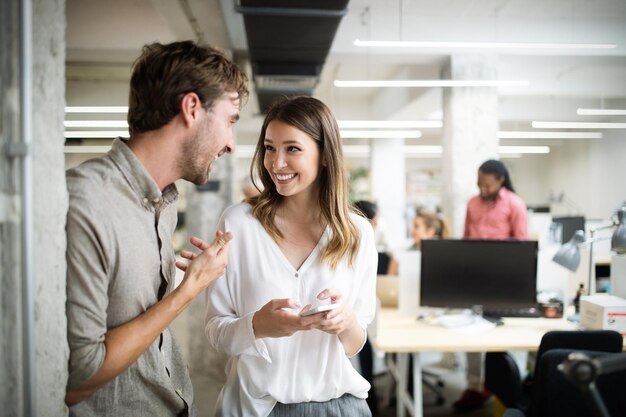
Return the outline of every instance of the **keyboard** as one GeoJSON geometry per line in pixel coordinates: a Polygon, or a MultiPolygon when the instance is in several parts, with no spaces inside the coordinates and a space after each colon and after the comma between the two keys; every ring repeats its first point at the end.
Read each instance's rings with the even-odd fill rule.
{"type": "Polygon", "coordinates": [[[489,309],[484,311],[483,315],[487,316],[498,317],[530,317],[532,318],[543,317],[543,313],[538,308],[534,307],[530,307],[528,308],[505,308],[489,309]]]}

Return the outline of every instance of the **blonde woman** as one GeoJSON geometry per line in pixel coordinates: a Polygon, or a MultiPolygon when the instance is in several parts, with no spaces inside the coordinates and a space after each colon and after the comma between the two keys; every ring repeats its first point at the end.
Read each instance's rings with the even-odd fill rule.
{"type": "Polygon", "coordinates": [[[427,211],[418,211],[415,216],[412,223],[411,235],[414,241],[413,249],[421,250],[421,240],[426,239],[439,238],[443,239],[450,238],[450,232],[448,224],[442,216],[436,213],[427,211]]]}
{"type": "Polygon", "coordinates": [[[366,339],[366,328],[375,313],[375,287],[377,255],[372,227],[367,220],[351,212],[347,198],[347,182],[343,166],[343,156],[337,123],[329,109],[319,100],[309,97],[295,97],[273,105],[265,118],[253,160],[252,175],[256,174],[262,183],[262,193],[226,210],[220,222],[220,231],[233,232],[226,275],[214,285],[208,295],[206,334],[212,346],[232,356],[227,366],[228,379],[218,399],[217,416],[282,416],[305,415],[333,416],[338,415],[371,416],[365,401],[370,385],[350,364],[349,358],[359,352],[366,339]],[[326,310],[331,303],[336,308],[309,315],[308,311],[322,304],[326,310]]]}

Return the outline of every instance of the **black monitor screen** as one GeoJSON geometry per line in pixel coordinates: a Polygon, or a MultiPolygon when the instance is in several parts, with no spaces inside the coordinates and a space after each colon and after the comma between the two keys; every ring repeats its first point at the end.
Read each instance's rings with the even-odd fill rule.
{"type": "Polygon", "coordinates": [[[469,308],[475,305],[482,305],[485,311],[492,309],[523,308],[536,307],[536,286],[538,241],[449,239],[451,240],[423,240],[421,244],[420,304],[424,306],[454,308],[469,308]]]}
{"type": "Polygon", "coordinates": [[[562,239],[561,243],[565,243],[570,240],[577,230],[585,231],[585,217],[581,216],[561,216],[559,217],[553,217],[552,221],[556,223],[562,224],[562,239]]]}

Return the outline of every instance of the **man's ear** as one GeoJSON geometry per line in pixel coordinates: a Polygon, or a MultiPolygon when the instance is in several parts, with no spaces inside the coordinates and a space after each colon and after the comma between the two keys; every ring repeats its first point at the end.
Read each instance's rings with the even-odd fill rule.
{"type": "Polygon", "coordinates": [[[181,112],[182,119],[186,127],[191,127],[194,123],[199,117],[199,111],[203,108],[202,103],[199,98],[197,94],[193,92],[190,92],[185,94],[181,100],[181,112]]]}

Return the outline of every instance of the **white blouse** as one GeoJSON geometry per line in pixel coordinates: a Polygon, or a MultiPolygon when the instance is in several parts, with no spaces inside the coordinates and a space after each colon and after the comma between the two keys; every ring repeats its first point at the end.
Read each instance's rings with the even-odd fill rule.
{"type": "Polygon", "coordinates": [[[289,262],[277,244],[251,214],[251,206],[241,203],[228,208],[222,216],[218,229],[232,232],[234,237],[230,244],[228,265],[225,274],[207,290],[208,301],[205,322],[205,332],[212,347],[232,355],[226,367],[227,380],[218,400],[216,416],[267,416],[277,402],[285,403],[320,402],[338,398],[346,393],[365,399],[370,385],[352,366],[338,337],[318,330],[300,331],[289,337],[255,339],[252,326],[252,315],[272,299],[291,298],[299,301],[301,305],[316,304],[316,297],[324,288],[335,288],[341,292],[343,299],[355,312],[360,326],[365,330],[375,314],[375,295],[377,256],[372,227],[365,218],[352,214],[351,218],[362,238],[352,269],[345,260],[334,271],[319,262],[321,252],[328,242],[331,231],[328,226],[316,247],[297,271],[289,262]]]}

